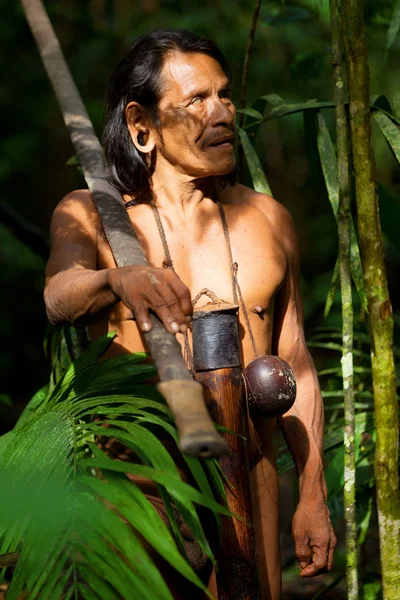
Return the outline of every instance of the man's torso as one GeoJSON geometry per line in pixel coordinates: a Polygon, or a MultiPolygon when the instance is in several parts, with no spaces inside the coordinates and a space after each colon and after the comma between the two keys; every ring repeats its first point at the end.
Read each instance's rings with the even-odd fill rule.
{"type": "MultiPolygon", "coordinates": [[[[283,245],[274,222],[275,201],[242,186],[223,188],[220,198],[226,217],[232,249],[233,260],[238,264],[237,276],[259,355],[271,353],[274,306],[275,297],[286,276],[287,262],[283,245]],[[255,307],[261,307],[262,312],[257,312],[255,307]],[[267,218],[268,211],[272,217],[267,218]]],[[[217,204],[209,199],[204,199],[194,210],[178,211],[174,214],[160,213],[175,272],[189,289],[193,299],[203,287],[211,290],[222,300],[233,303],[232,271],[229,253],[217,204]]],[[[107,331],[117,331],[117,337],[106,356],[111,356],[124,352],[134,352],[147,350],[142,336],[132,317],[132,312],[120,303],[88,329],[93,340],[107,331]]],[[[151,205],[138,205],[127,209],[150,266],[162,268],[165,258],[164,249],[151,205]]],[[[102,229],[98,227],[97,269],[116,267],[114,259],[102,229]]],[[[239,310],[240,332],[244,365],[255,358],[242,310],[239,310]]],[[[204,297],[197,302],[199,307],[210,300],[204,297]]],[[[178,339],[182,344],[182,334],[177,334],[178,339]]]]}

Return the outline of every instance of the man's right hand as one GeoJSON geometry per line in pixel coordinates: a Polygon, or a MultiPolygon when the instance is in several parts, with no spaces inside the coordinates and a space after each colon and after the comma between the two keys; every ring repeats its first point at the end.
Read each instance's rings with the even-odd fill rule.
{"type": "Polygon", "coordinates": [[[109,279],[111,288],[118,298],[131,310],[138,325],[144,333],[151,329],[149,310],[154,311],[170,333],[186,333],[193,311],[192,304],[189,290],[171,268],[155,268],[143,265],[133,265],[110,270],[109,279]]]}

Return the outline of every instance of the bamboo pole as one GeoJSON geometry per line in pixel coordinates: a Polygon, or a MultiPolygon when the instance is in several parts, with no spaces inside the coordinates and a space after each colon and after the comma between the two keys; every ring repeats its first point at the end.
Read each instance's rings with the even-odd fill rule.
{"type": "MultiPolygon", "coordinates": [[[[69,70],[56,35],[44,7],[42,0],[21,0],[26,17],[37,44],[47,73],[57,98],[63,117],[82,168],[85,179],[98,211],[116,263],[118,267],[133,264],[147,264],[146,258],[118,191],[108,183],[105,173],[103,152],[79,93],[69,70]]],[[[151,314],[152,329],[144,335],[157,369],[160,381],[159,388],[166,400],[174,416],[179,433],[181,450],[188,454],[205,457],[219,456],[226,451],[226,442],[216,431],[205,406],[201,387],[192,378],[185,365],[180,346],[175,336],[166,331],[161,322],[155,315],[151,314]]]]}
{"type": "MultiPolygon", "coordinates": [[[[256,0],[251,23],[249,35],[246,48],[243,69],[241,87],[241,107],[243,110],[246,106],[247,86],[250,60],[253,47],[254,41],[261,5],[262,0],[256,0]]],[[[241,113],[239,122],[241,128],[243,125],[245,115],[241,113]]]]}
{"type": "Polygon", "coordinates": [[[398,600],[400,583],[400,507],[398,461],[398,438],[399,432],[398,407],[393,349],[393,317],[387,282],[382,235],[379,218],[375,166],[371,134],[368,56],[363,16],[364,8],[363,0],[341,0],[342,20],[348,79],[351,139],[357,203],[359,244],[363,268],[364,281],[368,304],[371,341],[371,355],[376,431],[375,469],[383,590],[385,600],[398,600]]]}
{"type": "Polygon", "coordinates": [[[355,410],[353,380],[353,315],[350,258],[351,226],[350,203],[350,172],[348,134],[345,104],[345,95],[342,69],[341,32],[341,26],[338,0],[330,0],[332,43],[332,50],[337,143],[339,191],[339,203],[337,217],[338,226],[340,275],[342,306],[342,368],[344,403],[344,510],[346,530],[346,575],[348,600],[355,600],[359,599],[357,561],[356,483],[355,442],[355,410]]]}
{"type": "Polygon", "coordinates": [[[221,516],[220,543],[215,552],[217,560],[216,580],[219,600],[261,600],[261,595],[252,507],[247,448],[246,439],[248,432],[246,405],[242,387],[242,371],[238,319],[238,307],[220,302],[216,304],[210,303],[204,307],[194,311],[192,328],[193,334],[193,362],[196,378],[203,385],[207,403],[216,422],[232,433],[225,433],[230,451],[219,461],[226,480],[225,485],[227,504],[231,512],[242,519],[221,516]]]}

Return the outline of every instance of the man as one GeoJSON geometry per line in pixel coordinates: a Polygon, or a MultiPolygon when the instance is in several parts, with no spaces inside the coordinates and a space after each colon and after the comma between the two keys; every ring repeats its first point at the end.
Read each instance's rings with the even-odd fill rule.
{"type": "MultiPolygon", "coordinates": [[[[277,354],[291,365],[297,379],[297,397],[293,408],[279,420],[299,473],[299,502],[293,521],[293,536],[302,577],[312,576],[331,568],[336,540],[330,523],[322,461],[323,407],[314,365],[305,345],[299,284],[299,252],[292,220],[285,208],[270,197],[235,183],[235,108],[231,100],[229,70],[225,59],[216,45],[189,32],[162,29],[137,40],[112,74],[109,88],[104,143],[111,181],[121,192],[134,227],[145,251],[150,266],[116,267],[89,191],[83,190],[68,194],[56,208],[51,225],[52,248],[47,270],[45,297],[49,321],[87,325],[92,340],[109,330],[117,330],[117,337],[106,356],[146,350],[142,333],[150,329],[149,308],[156,312],[168,330],[176,335],[180,342],[190,326],[192,299],[203,288],[212,289],[218,297],[232,302],[231,266],[217,201],[221,203],[226,218],[234,260],[239,264],[238,277],[251,328],[259,354],[277,354]],[[172,257],[174,269],[163,267],[167,249],[172,257]],[[160,216],[163,234],[156,222],[154,211],[160,216]]],[[[278,526],[278,478],[271,438],[275,420],[261,419],[254,423],[262,453],[251,470],[252,495],[263,598],[280,598],[280,572],[278,526]]],[[[254,357],[249,332],[241,313],[243,363],[247,365],[254,357]]]]}

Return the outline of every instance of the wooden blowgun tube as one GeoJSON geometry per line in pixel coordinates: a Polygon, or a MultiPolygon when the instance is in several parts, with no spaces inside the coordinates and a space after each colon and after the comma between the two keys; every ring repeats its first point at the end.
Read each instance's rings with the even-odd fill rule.
{"type": "Polygon", "coordinates": [[[225,517],[221,517],[221,546],[216,552],[218,563],[217,578],[218,600],[260,600],[261,596],[259,582],[254,528],[253,524],[247,451],[246,442],[246,412],[242,386],[242,372],[237,314],[238,307],[211,309],[211,305],[206,305],[210,310],[199,310],[194,313],[192,322],[194,365],[197,380],[203,384],[208,407],[215,421],[235,433],[226,435],[229,447],[228,453],[219,460],[229,484],[225,486],[229,509],[243,520],[225,517]]]}
{"type": "MultiPolygon", "coordinates": [[[[68,129],[86,181],[100,216],[104,230],[118,267],[134,264],[148,264],[145,256],[118,191],[107,182],[104,165],[104,155],[82,100],[69,70],[53,28],[41,0],[21,0],[25,15],[40,52],[43,63],[55,93],[66,125],[68,129]]],[[[226,443],[215,429],[205,406],[200,385],[192,379],[185,365],[180,346],[174,335],[167,332],[160,321],[155,315],[151,315],[152,330],[144,335],[158,371],[160,381],[159,388],[171,409],[178,427],[180,448],[184,452],[191,455],[206,457],[218,457],[226,451],[226,443]]]]}

